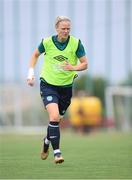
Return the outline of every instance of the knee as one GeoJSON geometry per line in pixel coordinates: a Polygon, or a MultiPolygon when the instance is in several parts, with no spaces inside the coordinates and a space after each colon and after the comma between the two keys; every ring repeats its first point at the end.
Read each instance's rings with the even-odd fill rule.
{"type": "Polygon", "coordinates": [[[59,122],[60,121],[60,117],[59,113],[53,113],[55,114],[50,114],[50,121],[59,122]]]}

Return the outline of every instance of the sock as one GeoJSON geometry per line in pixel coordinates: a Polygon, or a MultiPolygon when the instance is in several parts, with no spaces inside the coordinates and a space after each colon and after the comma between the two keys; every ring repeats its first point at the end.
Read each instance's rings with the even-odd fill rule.
{"type": "Polygon", "coordinates": [[[55,152],[57,152],[55,150],[59,150],[59,152],[57,151],[58,153],[54,153],[54,155],[59,154],[61,154],[59,148],[60,139],[60,135],[59,122],[50,122],[49,125],[49,133],[50,137],[49,135],[51,143],[51,144],[54,151],[55,152]]]}
{"type": "Polygon", "coordinates": [[[49,125],[47,128],[47,138],[50,142],[50,138],[49,135],[50,137],[49,130],[49,125]]]}
{"type": "Polygon", "coordinates": [[[61,153],[60,149],[56,149],[55,151],[54,149],[54,156],[60,156],[61,154],[61,153]]]}
{"type": "Polygon", "coordinates": [[[45,154],[48,150],[50,142],[49,133],[49,125],[47,128],[47,135],[44,139],[44,147],[43,147],[45,154]]]}

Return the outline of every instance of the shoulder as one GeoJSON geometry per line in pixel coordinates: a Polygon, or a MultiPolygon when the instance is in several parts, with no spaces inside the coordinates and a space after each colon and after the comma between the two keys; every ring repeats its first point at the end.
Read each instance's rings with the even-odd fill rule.
{"type": "Polygon", "coordinates": [[[52,38],[52,36],[48,37],[43,39],[43,47],[44,45],[46,52],[48,50],[53,43],[52,38]]]}
{"type": "Polygon", "coordinates": [[[43,38],[41,42],[38,47],[38,49],[41,55],[43,53],[48,49],[46,48],[51,45],[48,45],[51,43],[49,43],[52,38],[53,37],[46,37],[48,38],[43,38]]]}
{"type": "Polygon", "coordinates": [[[43,44],[46,43],[50,42],[52,40],[52,36],[50,36],[43,39],[43,44]]]}
{"type": "Polygon", "coordinates": [[[79,40],[78,47],[76,53],[77,57],[80,58],[81,58],[81,57],[86,55],[85,49],[80,39],[79,40]]]}
{"type": "Polygon", "coordinates": [[[75,37],[70,35],[70,39],[69,42],[72,46],[75,52],[77,50],[79,42],[79,39],[75,37]]]}
{"type": "Polygon", "coordinates": [[[45,52],[45,49],[43,43],[43,38],[40,44],[39,43],[38,50],[40,54],[41,54],[45,52]]]}
{"type": "Polygon", "coordinates": [[[75,42],[79,43],[79,38],[73,37],[75,36],[70,35],[70,40],[75,42]]]}

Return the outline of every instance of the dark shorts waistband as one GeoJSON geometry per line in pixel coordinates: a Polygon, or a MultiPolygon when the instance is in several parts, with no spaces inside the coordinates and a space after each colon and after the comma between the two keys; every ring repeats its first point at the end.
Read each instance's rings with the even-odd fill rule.
{"type": "Polygon", "coordinates": [[[73,85],[73,83],[71,84],[61,86],[55,85],[53,85],[47,82],[44,78],[40,77],[40,81],[44,82],[46,84],[57,87],[72,87],[73,85]]]}

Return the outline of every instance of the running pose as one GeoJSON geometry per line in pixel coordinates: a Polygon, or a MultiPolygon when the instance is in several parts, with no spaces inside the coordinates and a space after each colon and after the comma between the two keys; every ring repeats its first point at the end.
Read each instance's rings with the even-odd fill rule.
{"type": "Polygon", "coordinates": [[[28,85],[33,86],[35,78],[34,75],[34,69],[39,56],[44,52],[44,63],[43,63],[40,75],[40,93],[45,107],[48,113],[49,117],[49,123],[47,129],[47,134],[45,138],[44,136],[44,141],[42,150],[41,155],[41,159],[44,160],[48,158],[49,152],[49,146],[51,142],[54,154],[54,163],[60,163],[64,162],[60,148],[60,131],[59,124],[60,120],[65,113],[67,109],[70,104],[72,96],[72,87],[74,79],[77,77],[77,71],[82,71],[87,69],[88,64],[84,48],[80,40],[70,35],[71,22],[69,18],[64,16],[57,16],[55,23],[55,27],[57,34],[47,38],[43,39],[39,46],[33,53],[31,57],[30,62],[27,80],[28,85]],[[79,64],[78,62],[79,59],[79,64]]]}

